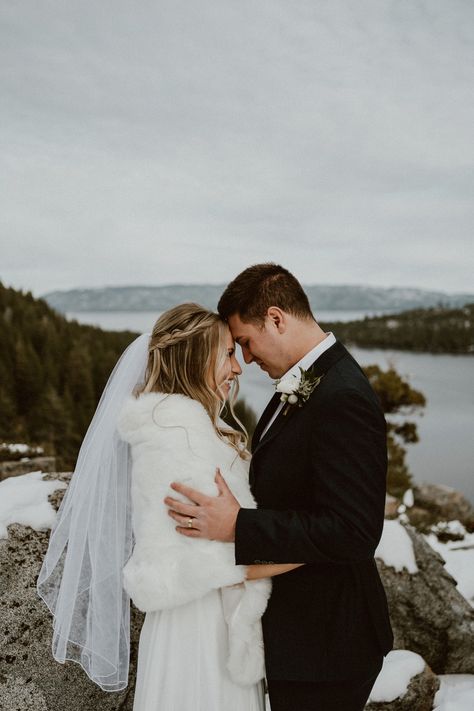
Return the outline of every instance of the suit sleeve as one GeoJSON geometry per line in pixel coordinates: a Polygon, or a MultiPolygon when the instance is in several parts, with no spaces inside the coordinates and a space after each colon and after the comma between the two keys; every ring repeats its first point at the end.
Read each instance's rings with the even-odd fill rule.
{"type": "Polygon", "coordinates": [[[314,495],[306,510],[293,510],[281,511],[265,509],[250,510],[241,508],[236,523],[236,562],[250,564],[261,558],[277,563],[344,563],[372,559],[381,536],[384,516],[387,459],[385,421],[380,410],[370,398],[356,390],[345,390],[338,393],[324,409],[324,415],[312,424],[308,475],[312,478],[314,495]]]}

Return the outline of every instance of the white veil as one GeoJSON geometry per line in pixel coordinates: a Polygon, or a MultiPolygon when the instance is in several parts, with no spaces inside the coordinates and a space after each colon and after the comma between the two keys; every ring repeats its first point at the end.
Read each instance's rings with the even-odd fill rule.
{"type": "Polygon", "coordinates": [[[58,512],[37,582],[37,591],[54,615],[52,649],[53,657],[60,663],[70,660],[78,662],[92,680],[105,691],[118,691],[127,687],[130,650],[130,599],[122,585],[122,570],[132,552],[133,542],[131,519],[130,475],[131,464],[129,446],[119,438],[116,428],[117,418],[125,399],[144,378],[147,361],[150,334],[143,334],[130,344],[118,361],[108,381],[80,449],[75,470],[58,512]]]}

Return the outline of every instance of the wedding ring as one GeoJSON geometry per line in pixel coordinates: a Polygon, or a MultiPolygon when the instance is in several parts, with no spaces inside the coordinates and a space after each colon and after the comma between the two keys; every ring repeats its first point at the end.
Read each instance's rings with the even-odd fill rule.
{"type": "Polygon", "coordinates": [[[193,518],[189,517],[191,518],[188,518],[187,526],[188,528],[192,528],[193,526],[193,518]]]}

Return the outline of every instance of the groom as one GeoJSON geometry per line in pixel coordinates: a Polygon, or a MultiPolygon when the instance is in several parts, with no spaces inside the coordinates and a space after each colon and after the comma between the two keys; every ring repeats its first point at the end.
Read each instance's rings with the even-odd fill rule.
{"type": "Polygon", "coordinates": [[[235,542],[236,564],[305,563],[300,568],[273,578],[273,592],[263,619],[266,669],[272,711],[331,711],[362,711],[393,640],[385,595],[373,557],[383,528],[386,476],[386,424],[377,399],[360,367],[340,342],[322,330],[314,320],[307,297],[296,278],[283,267],[273,264],[260,264],[247,268],[230,283],[221,298],[217,310],[227,321],[247,363],[254,362],[272,378],[286,378],[308,369],[311,393],[305,402],[296,392],[296,404],[283,403],[276,392],[259,421],[252,441],[251,486],[259,508],[253,510],[241,508],[218,472],[216,479],[221,495],[211,498],[178,483],[172,487],[196,503],[190,506],[171,498],[165,499],[182,535],[235,542]]]}

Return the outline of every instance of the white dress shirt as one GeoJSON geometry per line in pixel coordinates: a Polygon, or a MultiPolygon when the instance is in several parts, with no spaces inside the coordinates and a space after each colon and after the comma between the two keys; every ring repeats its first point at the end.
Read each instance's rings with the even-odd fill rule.
{"type": "MultiPolygon", "coordinates": [[[[325,339],[307,353],[303,358],[290,368],[288,372],[283,375],[281,379],[285,378],[291,375],[299,375],[300,373],[299,368],[306,370],[329,348],[336,343],[336,339],[333,333],[329,332],[325,339]]],[[[273,423],[283,408],[286,403],[284,402],[280,402],[273,416],[261,434],[260,439],[262,438],[273,423]]]]}

